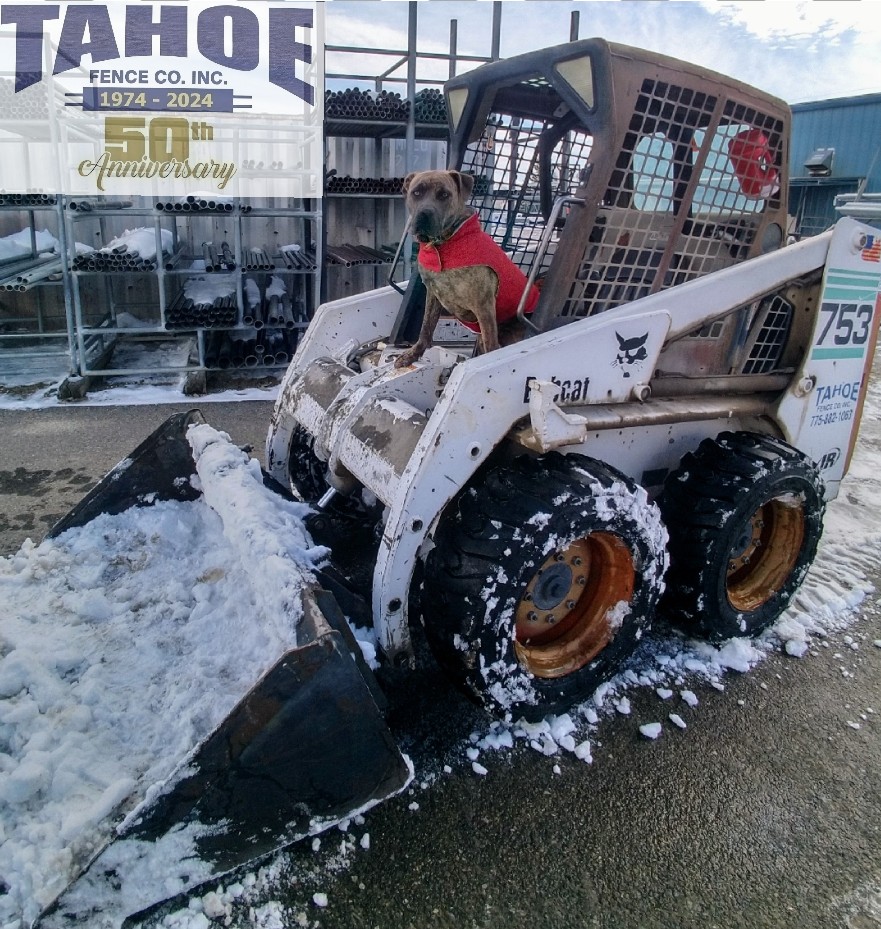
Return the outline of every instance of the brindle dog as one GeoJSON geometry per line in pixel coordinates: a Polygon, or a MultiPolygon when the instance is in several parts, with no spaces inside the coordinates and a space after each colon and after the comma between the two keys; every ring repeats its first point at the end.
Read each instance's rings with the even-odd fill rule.
{"type": "MultiPolygon", "coordinates": [[[[419,271],[427,291],[425,310],[418,341],[395,361],[396,367],[404,367],[416,361],[431,346],[434,333],[442,308],[464,322],[479,325],[480,350],[488,352],[500,347],[500,330],[496,315],[496,298],[499,288],[499,276],[494,269],[484,264],[435,270],[424,267],[421,255],[419,271]]],[[[466,204],[473,188],[474,178],[456,171],[432,170],[408,174],[404,181],[403,187],[413,234],[422,247],[443,245],[475,212],[466,204]]],[[[504,342],[515,341],[520,327],[509,323],[502,326],[504,342]]]]}

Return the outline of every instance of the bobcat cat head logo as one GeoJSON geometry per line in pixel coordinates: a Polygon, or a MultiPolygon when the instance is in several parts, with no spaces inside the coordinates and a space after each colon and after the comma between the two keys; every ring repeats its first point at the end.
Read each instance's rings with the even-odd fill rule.
{"type": "Polygon", "coordinates": [[[626,339],[616,332],[616,337],[618,341],[619,350],[613,365],[623,367],[623,377],[627,378],[631,376],[628,368],[637,363],[643,361],[647,358],[647,351],[645,346],[648,336],[648,332],[642,336],[626,339]]]}

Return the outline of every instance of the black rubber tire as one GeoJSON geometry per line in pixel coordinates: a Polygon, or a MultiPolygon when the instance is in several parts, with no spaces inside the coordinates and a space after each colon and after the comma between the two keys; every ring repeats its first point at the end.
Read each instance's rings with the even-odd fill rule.
{"type": "Polygon", "coordinates": [[[565,456],[554,452],[540,458],[525,457],[481,471],[443,514],[424,564],[421,612],[427,640],[439,662],[470,695],[495,713],[535,719],[584,699],[617,672],[648,629],[662,588],[666,560],[666,536],[658,509],[635,483],[606,465],[580,455],[565,456]]]}
{"type": "MultiPolygon", "coordinates": [[[[327,464],[318,458],[314,451],[314,437],[300,426],[296,426],[292,433],[289,449],[288,464],[288,475],[290,486],[297,497],[303,502],[314,505],[330,488],[327,478],[327,464]]],[[[338,494],[332,499],[325,512],[339,516],[362,518],[366,517],[373,521],[378,517],[373,504],[367,505],[360,494],[348,496],[338,494]]]]}
{"type": "Polygon", "coordinates": [[[817,465],[797,450],[777,438],[758,434],[727,432],[703,441],[695,452],[684,456],[678,469],[669,476],[659,503],[670,537],[670,565],[662,611],[689,632],[718,642],[736,636],[757,636],[780,616],[803,580],[815,556],[822,531],[824,509],[824,486],[817,465]]]}
{"type": "Polygon", "coordinates": [[[294,491],[304,502],[312,503],[318,500],[329,488],[326,478],[327,465],[318,459],[314,452],[314,436],[297,424],[291,436],[288,459],[288,473],[290,485],[294,491]]]}

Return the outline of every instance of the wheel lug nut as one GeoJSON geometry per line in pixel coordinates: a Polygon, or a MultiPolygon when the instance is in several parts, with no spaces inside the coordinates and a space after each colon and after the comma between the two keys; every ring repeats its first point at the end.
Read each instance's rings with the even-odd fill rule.
{"type": "Polygon", "coordinates": [[[554,557],[556,562],[561,562],[565,561],[565,557],[563,553],[557,553],[554,557]]]}
{"type": "Polygon", "coordinates": [[[570,610],[574,609],[576,605],[576,601],[572,600],[568,600],[567,602],[566,600],[566,607],[569,611],[570,610]]]}
{"type": "Polygon", "coordinates": [[[584,576],[578,576],[576,579],[576,584],[579,586],[585,586],[586,584],[586,577],[584,576]]]}
{"type": "Polygon", "coordinates": [[[528,602],[531,602],[533,598],[531,592],[527,591],[524,595],[523,599],[528,602]]]}
{"type": "Polygon", "coordinates": [[[538,622],[539,618],[538,614],[534,611],[530,611],[527,615],[527,620],[530,622],[538,622]]]}
{"type": "Polygon", "coordinates": [[[577,556],[575,556],[572,560],[572,564],[577,567],[582,565],[583,561],[581,557],[577,556]]]}
{"type": "Polygon", "coordinates": [[[555,624],[557,620],[556,616],[553,614],[546,614],[545,621],[550,625],[555,624]]]}

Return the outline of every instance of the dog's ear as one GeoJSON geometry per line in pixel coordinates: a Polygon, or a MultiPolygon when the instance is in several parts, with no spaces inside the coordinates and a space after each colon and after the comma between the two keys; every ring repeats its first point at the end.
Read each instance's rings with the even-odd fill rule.
{"type": "Polygon", "coordinates": [[[413,179],[415,178],[418,172],[411,172],[404,178],[402,188],[403,193],[406,194],[408,191],[413,179]]]}
{"type": "Polygon", "coordinates": [[[474,184],[474,177],[471,175],[452,170],[448,172],[452,177],[458,188],[463,200],[467,200],[470,196],[473,190],[474,184]]]}

